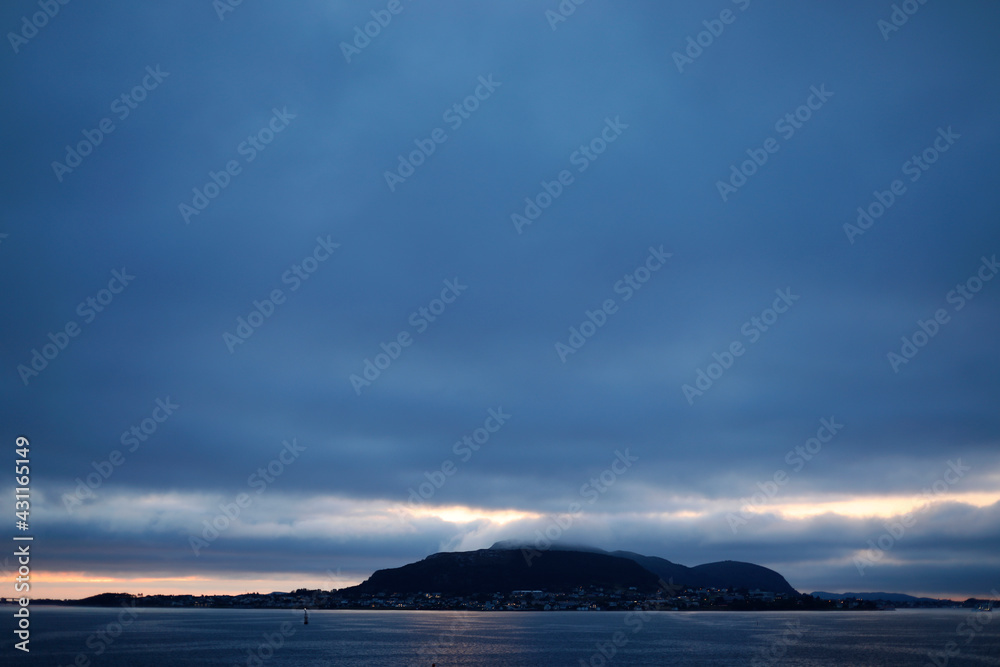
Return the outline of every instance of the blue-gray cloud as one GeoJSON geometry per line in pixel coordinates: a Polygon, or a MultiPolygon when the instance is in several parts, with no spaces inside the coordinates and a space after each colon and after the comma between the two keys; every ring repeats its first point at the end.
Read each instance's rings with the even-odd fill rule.
{"type": "MultiPolygon", "coordinates": [[[[688,562],[740,557],[789,568],[817,588],[861,587],[817,552],[845,555],[865,542],[858,518],[836,535],[818,519],[788,524],[781,540],[728,533],[721,504],[739,505],[831,416],[846,427],[790,480],[789,497],[917,496],[957,456],[974,468],[956,492],[993,492],[998,474],[995,352],[1000,282],[987,281],[1000,248],[993,166],[997,145],[995,3],[925,4],[900,29],[883,34],[892,7],[859,2],[791,10],[756,2],[636,3],[621,7],[592,0],[553,24],[554,2],[467,7],[410,2],[346,62],[343,45],[386,4],[313,1],[278,7],[244,3],[219,17],[211,3],[187,1],[160,7],[96,7],[72,2],[6,54],[5,171],[0,270],[3,280],[3,438],[31,437],[35,484],[53,515],[45,533],[59,567],[173,570],[160,550],[187,549],[185,522],[165,508],[156,523],[119,530],[111,516],[94,542],[95,524],[63,509],[61,499],[119,449],[124,459],[86,502],[174,493],[199,498],[233,497],[292,437],[309,448],[267,492],[394,505],[449,459],[460,465],[432,503],[545,514],[557,512],[618,448],[630,447],[642,460],[603,502],[595,541],[688,562]],[[669,496],[702,502],[699,522],[632,520],[669,496]],[[512,418],[466,461],[454,447],[500,407],[512,418]],[[672,255],[635,290],[636,270],[660,247],[672,255]],[[446,280],[468,286],[431,320],[446,280]],[[168,398],[179,406],[149,434],[157,401],[168,398]],[[419,164],[390,190],[385,172],[398,172],[400,157],[419,164]],[[845,229],[876,202],[886,210],[860,230],[845,229]],[[103,294],[116,270],[136,276],[120,292],[103,294]],[[702,36],[726,8],[736,17],[717,36],[702,36]],[[784,313],[769,313],[778,290],[798,297],[784,313]],[[323,241],[340,245],[316,265],[306,260],[323,241]],[[690,37],[703,42],[700,53],[677,71],[690,37]],[[620,133],[595,142],[611,121],[620,133]],[[131,449],[133,426],[147,438],[131,449]],[[610,298],[614,312],[594,316],[610,298]]],[[[871,570],[871,587],[931,590],[990,590],[968,575],[996,513],[963,504],[966,513],[920,526],[939,548],[934,572],[895,562],[871,570]],[[955,523],[968,527],[968,539],[942,540],[955,523]]],[[[470,530],[430,519],[389,539],[347,532],[299,540],[307,572],[328,561],[399,564],[438,548],[532,528],[526,522],[470,530]]],[[[251,572],[286,569],[281,543],[258,536],[221,538],[193,567],[210,569],[221,552],[251,572]]],[[[20,1],[0,9],[0,26],[19,35],[39,5],[20,1]]],[[[924,554],[901,547],[893,556],[923,563],[924,554]]]]}

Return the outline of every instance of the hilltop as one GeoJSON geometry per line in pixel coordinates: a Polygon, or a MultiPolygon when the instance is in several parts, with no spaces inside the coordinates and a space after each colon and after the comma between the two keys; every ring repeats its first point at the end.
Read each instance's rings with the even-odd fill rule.
{"type": "Polygon", "coordinates": [[[766,591],[775,595],[794,596],[800,595],[779,573],[756,564],[733,561],[723,561],[688,567],[660,558],[623,551],[608,552],[586,547],[572,547],[540,551],[508,542],[500,542],[487,549],[465,552],[445,552],[433,554],[420,561],[395,568],[379,570],[359,585],[341,590],[340,594],[348,596],[386,592],[405,594],[433,591],[445,595],[472,595],[523,590],[543,590],[551,592],[563,592],[581,588],[629,589],[647,593],[669,587],[766,591]]]}

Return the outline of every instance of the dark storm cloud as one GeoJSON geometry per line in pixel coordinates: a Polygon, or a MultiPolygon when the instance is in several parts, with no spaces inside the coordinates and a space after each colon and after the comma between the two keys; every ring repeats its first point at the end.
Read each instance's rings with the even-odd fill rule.
{"type": "MultiPolygon", "coordinates": [[[[926,6],[885,40],[877,25],[892,9],[857,1],[828,8],[740,3],[585,5],[552,29],[544,13],[556,3],[410,4],[346,63],[341,44],[385,5],[308,1],[291,6],[244,3],[219,19],[210,2],[109,8],[70,3],[6,60],[5,207],[0,262],[4,283],[5,438],[26,432],[37,445],[33,464],[51,512],[64,512],[49,530],[63,566],[88,560],[79,543],[93,524],[65,511],[62,500],[168,398],[179,406],[86,501],[98,505],[116,494],[191,493],[209,515],[292,437],[308,449],[275,483],[274,492],[397,504],[448,459],[461,464],[432,503],[542,513],[557,512],[624,447],[642,460],[599,506],[612,515],[593,539],[681,560],[734,557],[784,563],[745,532],[717,543],[709,538],[723,523],[664,524],[679,539],[652,543],[643,536],[656,519],[631,524],[625,513],[662,511],[649,499],[686,498],[711,514],[748,496],[830,417],[845,427],[782,491],[790,497],[917,495],[956,456],[974,467],[957,492],[992,492],[997,475],[996,340],[1000,283],[986,282],[972,300],[953,296],[1000,252],[995,216],[996,89],[992,2],[926,6]],[[726,7],[737,17],[682,72],[673,57],[726,7]],[[17,370],[71,321],[82,329],[26,386],[17,370]],[[781,147],[724,202],[717,185],[771,137],[781,147]],[[949,318],[911,360],[894,370],[887,357],[941,308],[949,318]],[[277,288],[286,298],[246,341],[228,347],[223,337],[277,288]],[[404,331],[413,341],[359,396],[350,380],[404,331]],[[55,174],[52,165],[107,117],[116,126],[72,172],[55,174]],[[481,426],[491,408],[512,416],[473,457],[461,462],[455,443],[481,426]],[[438,128],[448,137],[391,192],[384,176],[438,128]],[[556,348],[610,298],[618,310],[563,363],[556,348]],[[563,170],[574,180],[529,226],[511,221],[563,170]],[[862,235],[844,231],[897,178],[907,189],[862,235]],[[736,342],[746,350],[701,396],[681,392],[736,342]],[[136,277],[90,320],[77,308],[123,269],[136,277]],[[913,182],[903,165],[943,135],[959,137],[913,182]],[[629,299],[621,284],[660,247],[672,256],[629,299]],[[416,325],[447,281],[467,286],[435,321],[416,325]],[[457,128],[445,111],[474,93],[485,78],[493,89],[457,128]],[[611,125],[621,133],[580,173],[580,149],[611,125]],[[778,122],[817,96],[832,92],[793,133],[778,122]],[[213,180],[227,183],[198,215],[179,211],[213,180]],[[294,272],[322,244],[340,244],[305,280],[294,272]],[[798,297],[766,330],[756,323],[777,301],[776,290],[798,297]],[[282,128],[260,151],[247,143],[278,115],[282,128]],[[121,98],[146,79],[145,96],[123,117],[121,98]],[[683,544],[718,544],[716,557],[683,544]],[[240,173],[219,176],[234,159],[240,173]]],[[[441,521],[379,540],[350,532],[303,539],[303,552],[408,561],[444,545],[470,545],[509,528],[458,529],[441,521]]],[[[188,518],[173,517],[174,532],[102,530],[124,568],[155,560],[144,539],[186,548],[188,518]]],[[[787,548],[813,564],[814,522],[793,525],[787,548]]],[[[3,8],[0,25],[14,31],[38,6],[22,1],[3,8]]],[[[268,552],[267,538],[232,538],[225,553],[268,552]]],[[[242,564],[251,572],[286,567],[263,555],[242,564]]],[[[951,541],[955,564],[973,559],[974,544],[951,541]]],[[[945,566],[935,580],[942,591],[958,581],[945,566]]],[[[834,546],[846,555],[857,543],[846,535],[834,546]]]]}

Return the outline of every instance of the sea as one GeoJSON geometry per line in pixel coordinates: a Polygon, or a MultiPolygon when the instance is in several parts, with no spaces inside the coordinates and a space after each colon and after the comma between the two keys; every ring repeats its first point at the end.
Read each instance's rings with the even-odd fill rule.
{"type": "Polygon", "coordinates": [[[601,611],[506,612],[318,610],[309,612],[306,625],[303,610],[179,608],[79,608],[48,606],[30,607],[29,653],[16,649],[14,606],[0,606],[5,630],[0,664],[57,667],[149,667],[203,665],[262,667],[379,666],[453,667],[686,665],[814,667],[824,665],[881,666],[1000,666],[1000,613],[963,609],[802,612],[623,612],[601,611]]]}

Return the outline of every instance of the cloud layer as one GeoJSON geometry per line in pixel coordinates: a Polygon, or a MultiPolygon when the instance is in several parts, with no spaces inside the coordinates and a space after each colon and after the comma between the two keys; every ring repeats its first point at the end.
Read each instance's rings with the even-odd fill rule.
{"type": "Polygon", "coordinates": [[[751,1],[613,5],[592,0],[564,16],[555,1],[455,8],[447,3],[357,3],[313,0],[280,7],[244,3],[228,11],[190,0],[159,7],[95,7],[71,2],[32,33],[36,4],[18,1],[0,10],[8,36],[4,201],[0,261],[3,284],[3,442],[25,434],[32,441],[33,528],[45,546],[53,596],[94,579],[201,576],[221,589],[252,580],[290,589],[288,572],[312,584],[349,583],[440,549],[466,549],[543,532],[575,502],[584,506],[560,539],[652,554],[690,565],[731,557],[777,568],[800,590],[870,590],[981,595],[997,586],[999,449],[996,336],[1000,323],[996,175],[996,3],[928,4],[893,24],[892,7],[853,2],[790,10],[751,1]],[[200,553],[190,541],[242,494],[250,501],[200,553]],[[907,511],[916,518],[871,567],[856,563],[907,511]]]}

